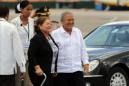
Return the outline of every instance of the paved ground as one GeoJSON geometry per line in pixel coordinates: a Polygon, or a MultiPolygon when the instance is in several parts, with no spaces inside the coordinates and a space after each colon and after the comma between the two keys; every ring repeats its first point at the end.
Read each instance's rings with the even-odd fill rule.
{"type": "MultiPolygon", "coordinates": [[[[52,9],[50,10],[51,12],[51,18],[54,20],[58,20],[59,22],[60,18],[60,17],[63,12],[68,11],[72,12],[75,16],[75,22],[77,27],[79,27],[84,34],[84,35],[86,34],[93,29],[98,26],[105,23],[113,21],[128,20],[129,20],[129,12],[127,11],[97,11],[85,9],[55,9],[57,10],[52,9]]],[[[11,15],[10,13],[11,18],[9,19],[11,19],[16,16],[13,9],[12,11],[11,9],[11,15]]]]}

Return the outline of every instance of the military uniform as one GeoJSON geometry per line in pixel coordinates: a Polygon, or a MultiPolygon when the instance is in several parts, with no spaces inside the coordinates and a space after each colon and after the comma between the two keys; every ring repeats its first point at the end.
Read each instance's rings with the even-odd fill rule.
{"type": "MultiPolygon", "coordinates": [[[[36,19],[35,20],[35,21],[39,18],[41,17],[48,18],[50,17],[49,7],[47,6],[43,6],[45,7],[42,7],[38,9],[32,14],[32,18],[36,19]]],[[[51,21],[52,23],[52,30],[54,30],[58,28],[60,26],[58,21],[53,20],[51,21]]]]}

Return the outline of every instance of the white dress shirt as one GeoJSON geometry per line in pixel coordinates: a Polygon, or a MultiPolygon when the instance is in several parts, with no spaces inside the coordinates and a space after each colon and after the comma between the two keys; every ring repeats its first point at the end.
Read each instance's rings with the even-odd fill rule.
{"type": "Polygon", "coordinates": [[[23,49],[20,38],[18,32],[16,28],[13,24],[8,23],[5,19],[1,18],[0,19],[0,75],[11,75],[15,73],[16,71],[16,64],[17,62],[20,68],[21,72],[25,72],[25,65],[26,61],[24,55],[23,49]]]}
{"type": "Polygon", "coordinates": [[[78,71],[83,71],[83,67],[82,64],[86,64],[90,61],[88,61],[88,56],[87,52],[85,48],[85,46],[81,32],[78,28],[74,27],[72,29],[71,35],[65,31],[63,27],[61,27],[56,30],[52,32],[52,35],[57,44],[58,44],[59,48],[59,54],[57,68],[57,72],[62,73],[72,73],[78,71]]]}
{"type": "Polygon", "coordinates": [[[19,15],[18,17],[17,17],[12,20],[11,19],[11,23],[13,23],[17,28],[21,39],[24,51],[25,57],[26,55],[26,60],[28,60],[27,54],[29,45],[30,43],[31,38],[34,36],[34,20],[33,19],[29,17],[28,22],[28,24],[26,25],[22,25],[22,22],[19,15]]]}

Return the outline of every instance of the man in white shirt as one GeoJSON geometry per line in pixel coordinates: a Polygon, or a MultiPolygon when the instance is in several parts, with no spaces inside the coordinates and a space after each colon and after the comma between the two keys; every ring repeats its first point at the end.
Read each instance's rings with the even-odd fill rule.
{"type": "Polygon", "coordinates": [[[85,47],[85,46],[81,32],[78,28],[74,27],[74,19],[73,14],[69,12],[66,12],[62,14],[61,19],[62,26],[56,30],[52,32],[52,35],[54,38],[59,47],[59,53],[57,63],[57,71],[56,71],[58,74],[56,78],[55,76],[54,86],[85,86],[84,81],[83,75],[83,71],[87,73],[89,68],[88,62],[89,63],[88,59],[88,55],[86,50],[85,47]]]}
{"type": "Polygon", "coordinates": [[[24,74],[22,74],[26,71],[25,66],[26,61],[25,59],[23,50],[20,38],[18,34],[18,32],[15,26],[7,22],[7,20],[9,16],[9,8],[2,6],[0,6],[0,86],[15,86],[15,80],[16,66],[16,62],[19,65],[22,76],[21,76],[22,78],[24,74]]]}

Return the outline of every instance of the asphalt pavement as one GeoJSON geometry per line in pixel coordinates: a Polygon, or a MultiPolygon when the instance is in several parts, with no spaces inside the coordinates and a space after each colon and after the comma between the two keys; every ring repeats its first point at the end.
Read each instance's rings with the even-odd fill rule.
{"type": "MultiPolygon", "coordinates": [[[[50,9],[50,14],[51,14],[50,18],[53,20],[60,21],[60,17],[63,12],[68,11],[73,13],[75,17],[75,27],[76,25],[79,29],[80,28],[83,33],[83,35],[86,35],[87,34],[95,28],[105,23],[116,21],[127,20],[129,20],[129,11],[97,11],[89,9],[50,9]]],[[[17,14],[15,14],[14,10],[11,10],[10,13],[10,19],[14,18],[15,17],[19,15],[17,14]]]]}

